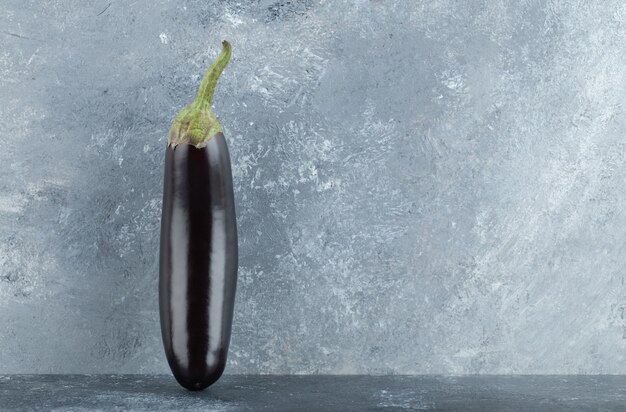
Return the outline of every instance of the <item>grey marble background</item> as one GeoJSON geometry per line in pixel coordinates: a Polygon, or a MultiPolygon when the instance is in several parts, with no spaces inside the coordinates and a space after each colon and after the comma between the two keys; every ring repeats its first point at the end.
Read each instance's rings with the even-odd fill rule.
{"type": "Polygon", "coordinates": [[[240,235],[240,275],[228,373],[332,374],[495,373],[626,373],[626,113],[626,4],[621,1],[334,1],[0,0],[0,373],[164,373],[168,371],[161,346],[157,302],[157,265],[163,158],[166,134],[175,113],[193,97],[202,75],[219,50],[222,38],[233,42],[233,59],[216,91],[215,110],[224,125],[233,160],[240,235]]]}

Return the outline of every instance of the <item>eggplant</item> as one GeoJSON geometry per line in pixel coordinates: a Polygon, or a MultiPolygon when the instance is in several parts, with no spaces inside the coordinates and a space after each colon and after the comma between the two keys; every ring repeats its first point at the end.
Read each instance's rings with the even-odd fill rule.
{"type": "Polygon", "coordinates": [[[224,40],[222,52],[208,70],[195,100],[177,115],[170,130],[166,149],[161,228],[159,278],[159,301],[161,329],[165,352],[171,371],[179,384],[190,390],[202,390],[217,381],[224,371],[230,339],[236,289],[238,258],[237,231],[233,187],[229,153],[221,125],[211,110],[211,103],[217,80],[229,61],[231,50],[229,43],[224,40]]]}

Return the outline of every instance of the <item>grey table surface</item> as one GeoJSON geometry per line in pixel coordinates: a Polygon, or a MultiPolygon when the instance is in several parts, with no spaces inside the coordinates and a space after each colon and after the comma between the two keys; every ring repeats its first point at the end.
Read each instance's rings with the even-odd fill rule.
{"type": "Polygon", "coordinates": [[[626,376],[472,376],[454,377],[432,376],[290,376],[228,375],[204,392],[189,392],[179,387],[171,376],[164,375],[0,375],[0,410],[71,411],[111,410],[140,411],[185,410],[243,411],[256,410],[289,411],[300,410],[311,411],[392,410],[527,411],[565,411],[576,410],[601,411],[626,410],[626,376]]]}

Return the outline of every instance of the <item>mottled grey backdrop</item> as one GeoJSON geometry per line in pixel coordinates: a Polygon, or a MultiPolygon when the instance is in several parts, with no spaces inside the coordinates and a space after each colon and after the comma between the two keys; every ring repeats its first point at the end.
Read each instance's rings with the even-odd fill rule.
{"type": "Polygon", "coordinates": [[[176,112],[192,98],[203,74],[225,38],[233,43],[233,59],[217,88],[215,109],[225,128],[233,160],[240,238],[240,276],[228,373],[626,373],[626,113],[626,4],[620,0],[597,2],[547,1],[238,1],[0,0],[0,373],[167,373],[158,324],[157,265],[163,159],[166,134],[176,112]]]}

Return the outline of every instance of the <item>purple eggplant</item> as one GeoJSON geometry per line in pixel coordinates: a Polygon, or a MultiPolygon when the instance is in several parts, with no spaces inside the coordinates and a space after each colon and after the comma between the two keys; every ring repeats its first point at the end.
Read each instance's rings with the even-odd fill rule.
{"type": "Polygon", "coordinates": [[[222,52],[208,70],[195,100],[179,112],[171,128],[166,149],[161,229],[159,294],[161,329],[167,360],[175,378],[184,387],[190,390],[202,390],[217,381],[224,371],[230,339],[235,297],[238,260],[237,232],[232,178],[229,153],[221,126],[210,107],[217,80],[230,59],[230,44],[224,40],[222,52]]]}

